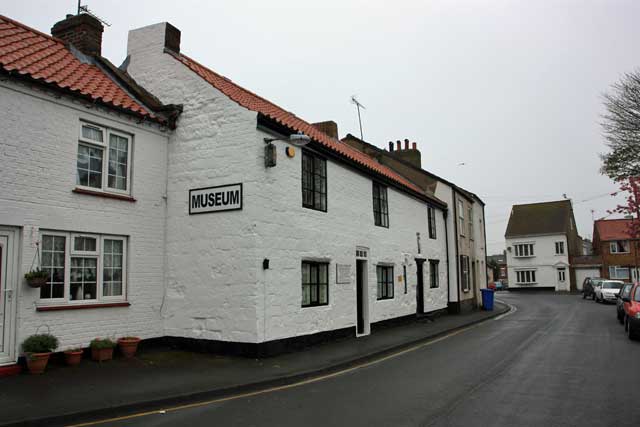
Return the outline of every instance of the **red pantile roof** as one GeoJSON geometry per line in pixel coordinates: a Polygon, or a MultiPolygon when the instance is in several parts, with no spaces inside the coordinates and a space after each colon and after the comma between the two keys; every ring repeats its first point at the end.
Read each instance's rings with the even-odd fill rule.
{"type": "Polygon", "coordinates": [[[604,241],[613,240],[623,240],[630,239],[629,227],[632,221],[628,219],[612,219],[608,220],[599,220],[595,221],[595,226],[596,230],[599,235],[600,240],[604,241]]]}
{"type": "Polygon", "coordinates": [[[0,14],[0,66],[4,71],[33,79],[71,92],[111,106],[126,110],[141,116],[145,116],[156,119],[155,115],[137,102],[104,71],[93,63],[86,63],[79,60],[63,42],[51,36],[42,33],[4,16],[0,14]]]}
{"type": "Polygon", "coordinates": [[[378,163],[370,157],[350,146],[330,137],[307,122],[267,100],[245,89],[223,76],[202,65],[185,55],[168,52],[175,58],[232,100],[245,108],[259,113],[294,131],[303,133],[332,151],[363,166],[372,171],[384,176],[406,188],[425,196],[425,194],[420,188],[389,168],[378,163]]]}

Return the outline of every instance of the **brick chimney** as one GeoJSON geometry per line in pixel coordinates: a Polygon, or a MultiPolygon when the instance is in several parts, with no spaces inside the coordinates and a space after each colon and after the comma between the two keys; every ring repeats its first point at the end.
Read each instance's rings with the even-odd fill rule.
{"type": "Polygon", "coordinates": [[[331,137],[335,139],[339,139],[338,134],[338,127],[336,122],[332,121],[325,121],[323,122],[313,123],[312,126],[331,137]]]}
{"type": "Polygon", "coordinates": [[[410,143],[409,139],[404,139],[404,148],[401,141],[399,140],[396,141],[396,148],[394,151],[393,142],[389,141],[389,154],[397,158],[405,161],[418,168],[421,168],[421,154],[417,147],[417,143],[415,142],[410,143]]]}
{"type": "Polygon", "coordinates": [[[87,55],[94,56],[101,56],[101,51],[102,35],[104,28],[101,22],[94,17],[88,14],[80,14],[78,15],[67,15],[65,19],[56,23],[51,30],[52,36],[72,45],[81,52],[87,55]]]}

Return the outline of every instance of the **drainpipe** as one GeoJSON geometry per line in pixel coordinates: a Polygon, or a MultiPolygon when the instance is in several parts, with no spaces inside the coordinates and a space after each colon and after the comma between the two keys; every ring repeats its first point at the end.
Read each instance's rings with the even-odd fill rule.
{"type": "Polygon", "coordinates": [[[459,238],[458,225],[457,221],[458,217],[456,195],[455,189],[452,188],[452,201],[454,208],[454,219],[455,253],[456,275],[456,291],[458,307],[458,312],[460,312],[461,305],[460,294],[460,271],[458,239],[459,238]]]}
{"type": "MultiPolygon", "coordinates": [[[[485,206],[486,205],[482,204],[482,223],[483,227],[484,247],[485,257],[484,261],[485,273],[485,286],[489,285],[488,284],[488,275],[487,270],[488,266],[487,261],[487,253],[488,251],[486,237],[486,223],[485,210],[485,206]]],[[[505,262],[506,260],[506,255],[505,257],[505,262]]]]}

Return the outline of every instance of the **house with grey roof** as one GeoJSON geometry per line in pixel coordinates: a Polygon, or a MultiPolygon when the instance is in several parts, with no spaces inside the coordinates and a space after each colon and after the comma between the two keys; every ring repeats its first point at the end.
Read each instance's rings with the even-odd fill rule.
{"type": "Polygon", "coordinates": [[[571,201],[567,200],[527,204],[513,206],[505,234],[507,255],[508,275],[510,289],[527,288],[545,288],[560,291],[576,290],[576,277],[571,265],[573,257],[581,255],[581,240],[578,234],[571,201]]]}

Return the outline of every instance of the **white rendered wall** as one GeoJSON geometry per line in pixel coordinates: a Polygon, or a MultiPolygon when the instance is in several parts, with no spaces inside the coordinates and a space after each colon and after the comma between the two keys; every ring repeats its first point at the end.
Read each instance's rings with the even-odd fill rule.
{"type": "Polygon", "coordinates": [[[256,113],[240,107],[176,60],[163,52],[164,23],[130,32],[128,52],[132,57],[128,71],[138,82],[160,97],[164,103],[184,103],[184,111],[170,143],[169,156],[168,229],[168,291],[165,306],[165,330],[168,335],[242,342],[260,342],[353,326],[356,322],[355,279],[355,251],[357,245],[369,247],[369,313],[371,322],[416,313],[416,279],[414,258],[417,254],[416,232],[420,232],[424,257],[440,259],[440,289],[429,290],[428,263],[425,263],[425,311],[446,307],[446,257],[444,247],[444,223],[438,210],[438,240],[428,240],[426,204],[389,188],[390,229],[375,227],[373,223],[371,179],[328,160],[328,213],[301,208],[301,151],[291,160],[285,156],[283,143],[276,142],[278,153],[277,167],[264,168],[264,137],[268,135],[258,130],[256,113]],[[244,191],[243,210],[188,216],[188,189],[242,182],[244,191]],[[303,259],[324,260],[330,263],[329,306],[301,308],[301,263],[303,259]],[[395,263],[395,296],[394,300],[376,301],[375,264],[379,262],[395,263]],[[335,284],[336,263],[352,265],[351,284],[335,284]],[[404,295],[404,284],[396,281],[407,258],[408,293],[404,295]],[[262,270],[263,258],[270,259],[270,269],[262,270]]]}
{"type": "Polygon", "coordinates": [[[508,278],[510,287],[553,287],[557,290],[569,290],[570,282],[568,251],[566,235],[562,234],[557,235],[535,236],[525,236],[517,238],[506,238],[507,254],[508,278]],[[536,285],[518,285],[516,279],[516,275],[515,271],[524,268],[536,268],[536,285]],[[520,243],[534,243],[534,257],[515,257],[515,245],[520,243]],[[565,267],[566,279],[564,283],[558,281],[557,272],[557,268],[565,267]],[[564,242],[564,255],[555,255],[555,242],[564,242]],[[511,246],[511,250],[507,249],[511,246]]]}
{"type": "Polygon", "coordinates": [[[453,191],[452,187],[445,183],[438,181],[436,187],[435,195],[438,199],[442,200],[448,204],[448,212],[446,220],[447,226],[447,232],[449,256],[449,265],[448,272],[450,293],[449,298],[450,302],[455,302],[459,301],[458,280],[458,274],[457,267],[458,259],[456,255],[456,247],[457,243],[454,222],[456,219],[454,212],[454,207],[455,201],[453,197],[453,191]]]}
{"type": "Polygon", "coordinates": [[[17,318],[17,344],[37,330],[46,331],[45,324],[60,340],[60,349],[87,345],[95,337],[135,335],[145,338],[161,336],[163,331],[160,315],[164,283],[164,231],[167,136],[154,125],[138,124],[134,121],[96,108],[87,108],[64,98],[50,96],[24,86],[6,81],[0,84],[0,125],[2,132],[0,143],[0,225],[20,227],[22,239],[19,273],[17,318]],[[47,230],[124,235],[128,237],[128,299],[131,307],[85,309],[81,310],[36,312],[39,290],[28,287],[21,278],[30,269],[35,251],[32,234],[47,230]],[[92,121],[133,135],[132,170],[132,196],[138,201],[132,202],[72,193],[75,186],[79,128],[81,119],[92,121]]]}

